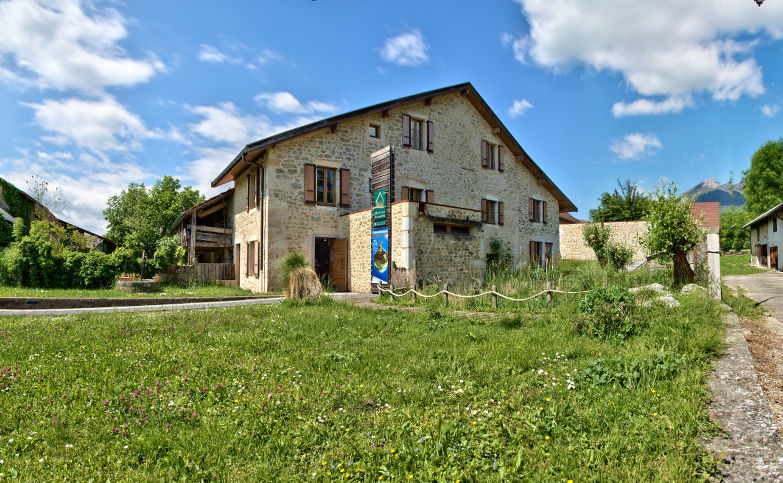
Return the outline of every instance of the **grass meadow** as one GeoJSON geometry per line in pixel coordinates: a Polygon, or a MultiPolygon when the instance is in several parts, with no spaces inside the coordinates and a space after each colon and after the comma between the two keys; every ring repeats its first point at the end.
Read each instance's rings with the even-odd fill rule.
{"type": "Polygon", "coordinates": [[[750,255],[722,255],[720,259],[721,272],[721,276],[732,275],[744,275],[762,272],[767,270],[756,267],[750,266],[750,255]]]}
{"type": "Polygon", "coordinates": [[[0,286],[0,297],[33,297],[56,298],[159,298],[206,297],[252,296],[257,294],[241,288],[209,284],[162,284],[160,292],[149,293],[124,291],[113,288],[109,289],[39,289],[35,288],[0,286]]]}
{"type": "Polygon", "coordinates": [[[534,305],[507,316],[484,320],[461,317],[435,306],[416,312],[398,309],[376,310],[349,306],[327,300],[312,304],[291,303],[191,311],[0,318],[0,479],[38,480],[67,479],[79,480],[372,481],[570,481],[702,480],[714,472],[715,460],[702,448],[702,440],[717,431],[706,412],[707,393],[703,384],[710,360],[720,351],[723,332],[718,305],[696,295],[679,297],[683,306],[672,309],[656,306],[639,309],[634,316],[643,329],[629,340],[599,339],[574,332],[578,296],[560,296],[550,308],[534,305]]]}

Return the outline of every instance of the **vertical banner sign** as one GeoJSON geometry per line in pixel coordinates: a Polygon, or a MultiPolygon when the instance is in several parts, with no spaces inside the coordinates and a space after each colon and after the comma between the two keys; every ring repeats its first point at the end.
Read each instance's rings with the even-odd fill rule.
{"type": "Polygon", "coordinates": [[[372,205],[371,216],[372,220],[371,239],[371,280],[373,293],[379,293],[378,286],[388,286],[390,279],[391,251],[391,204],[394,200],[394,153],[391,145],[371,154],[371,169],[370,190],[372,198],[372,205]]]}
{"type": "Polygon", "coordinates": [[[389,278],[389,227],[372,229],[371,250],[372,259],[371,278],[372,284],[388,284],[389,278]]]}

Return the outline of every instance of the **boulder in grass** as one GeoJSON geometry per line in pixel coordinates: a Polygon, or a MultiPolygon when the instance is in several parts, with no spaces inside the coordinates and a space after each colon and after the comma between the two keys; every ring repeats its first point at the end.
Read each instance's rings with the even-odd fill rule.
{"type": "Polygon", "coordinates": [[[707,289],[699,285],[693,284],[687,284],[681,288],[681,293],[686,294],[690,294],[709,295],[709,293],[707,289]]]}
{"type": "Polygon", "coordinates": [[[663,285],[658,283],[655,283],[640,287],[629,288],[629,292],[634,293],[644,290],[647,290],[661,294],[665,294],[668,293],[663,285]]]}
{"type": "Polygon", "coordinates": [[[289,277],[286,293],[286,298],[309,299],[318,299],[322,292],[322,285],[316,272],[308,266],[304,266],[292,270],[289,277]]]}

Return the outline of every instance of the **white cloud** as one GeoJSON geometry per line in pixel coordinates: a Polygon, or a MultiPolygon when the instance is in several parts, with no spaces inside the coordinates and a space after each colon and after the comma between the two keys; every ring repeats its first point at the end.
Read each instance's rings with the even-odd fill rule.
{"type": "MultiPolygon", "coordinates": [[[[715,100],[735,100],[743,96],[755,97],[764,92],[761,68],[752,54],[754,41],[738,41],[749,36],[757,38],[763,33],[778,38],[783,35],[783,2],[770,2],[760,9],[753,3],[730,0],[711,0],[639,2],[631,0],[595,0],[588,2],[569,0],[517,0],[530,25],[530,33],[516,39],[507,36],[501,40],[507,45],[513,44],[523,50],[515,51],[515,57],[522,62],[530,59],[539,65],[558,70],[581,65],[597,71],[607,71],[621,75],[633,91],[644,96],[658,96],[682,98],[694,93],[706,92],[715,100]]],[[[662,104],[647,100],[649,113],[656,113],[655,104],[662,104]]],[[[641,114],[644,108],[638,103],[634,108],[641,114]]]]}
{"type": "Polygon", "coordinates": [[[381,50],[381,56],[384,61],[402,66],[413,66],[427,63],[429,59],[427,52],[429,47],[425,42],[420,30],[412,30],[386,40],[381,50]]]}
{"type": "Polygon", "coordinates": [[[198,59],[205,62],[214,63],[228,63],[237,64],[242,62],[242,59],[235,57],[229,55],[212,46],[201,43],[198,55],[198,59]]]}
{"type": "Polygon", "coordinates": [[[27,182],[32,174],[37,174],[47,181],[51,189],[58,189],[64,196],[67,202],[63,211],[54,214],[66,221],[99,234],[105,233],[106,227],[102,212],[109,197],[119,193],[132,181],[141,182],[150,180],[152,175],[136,163],[115,159],[105,160],[82,152],[76,161],[71,153],[55,153],[35,152],[18,157],[0,160],[4,171],[3,176],[22,190],[27,190],[27,182]]]}
{"type": "Polygon", "coordinates": [[[515,38],[509,33],[505,32],[501,35],[501,44],[505,47],[511,47],[516,60],[523,64],[528,64],[528,59],[527,53],[530,45],[530,40],[528,36],[524,36],[515,38]]]}
{"type": "Polygon", "coordinates": [[[670,97],[661,101],[656,101],[644,98],[629,103],[619,102],[615,103],[612,107],[612,114],[616,117],[635,115],[644,115],[674,113],[679,113],[686,107],[691,107],[693,103],[690,97],[670,97]]]}
{"type": "Polygon", "coordinates": [[[326,113],[333,112],[337,109],[333,104],[317,101],[309,101],[305,107],[295,96],[288,92],[280,91],[282,92],[266,92],[255,95],[254,100],[261,105],[265,106],[272,111],[279,114],[303,114],[317,112],[321,112],[326,113]]]}
{"type": "Polygon", "coordinates": [[[9,0],[0,3],[0,63],[0,77],[6,79],[15,77],[37,86],[59,89],[99,90],[107,86],[131,86],[148,80],[157,72],[165,69],[163,63],[153,57],[143,60],[129,58],[118,43],[128,35],[124,26],[125,20],[115,9],[97,9],[78,0],[9,0]]]}
{"type": "Polygon", "coordinates": [[[651,155],[663,146],[656,135],[652,134],[632,133],[619,140],[614,140],[610,146],[610,150],[616,154],[620,160],[636,160],[651,155]]]}
{"type": "Polygon", "coordinates": [[[512,105],[509,109],[509,114],[513,117],[518,117],[523,115],[529,110],[533,108],[533,106],[528,100],[524,99],[514,100],[512,105]]]}
{"type": "Polygon", "coordinates": [[[257,62],[262,65],[273,61],[277,61],[279,62],[284,60],[284,57],[280,54],[268,48],[263,48],[257,59],[257,62]]]}
{"type": "Polygon", "coordinates": [[[780,109],[778,105],[762,105],[761,110],[762,114],[766,117],[771,118],[776,116],[780,109]]]}
{"type": "Polygon", "coordinates": [[[238,108],[232,102],[226,102],[213,106],[197,106],[188,108],[193,113],[204,118],[199,122],[190,126],[192,130],[208,140],[220,143],[229,143],[235,145],[244,145],[254,140],[250,129],[267,130],[270,124],[269,120],[261,117],[245,116],[240,113],[238,108]]]}
{"type": "Polygon", "coordinates": [[[34,122],[44,129],[55,133],[59,136],[48,139],[58,144],[71,141],[80,147],[98,152],[107,151],[124,151],[130,149],[140,149],[139,140],[150,137],[160,137],[161,133],[149,133],[142,120],[135,114],[129,111],[112,97],[105,94],[103,98],[95,100],[72,98],[61,100],[46,99],[41,104],[25,104],[34,109],[34,122]]]}

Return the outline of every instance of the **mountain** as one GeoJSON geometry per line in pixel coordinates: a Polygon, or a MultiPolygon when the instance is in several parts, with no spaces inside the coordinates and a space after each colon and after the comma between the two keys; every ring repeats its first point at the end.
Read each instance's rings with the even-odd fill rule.
{"type": "Polygon", "coordinates": [[[721,184],[713,178],[708,178],[698,184],[683,194],[693,197],[696,202],[720,202],[722,211],[730,207],[741,207],[745,205],[745,200],[742,194],[742,190],[745,182],[721,184]]]}

